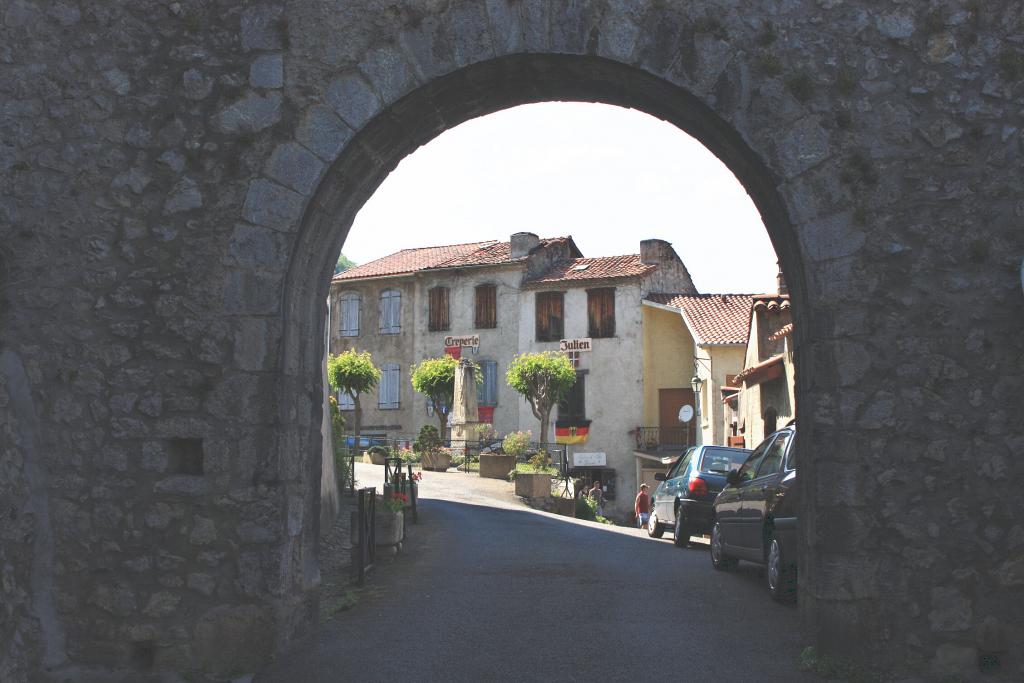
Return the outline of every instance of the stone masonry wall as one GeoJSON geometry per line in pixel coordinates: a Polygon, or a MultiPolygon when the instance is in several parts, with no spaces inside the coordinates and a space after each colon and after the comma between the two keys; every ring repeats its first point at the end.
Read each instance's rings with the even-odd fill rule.
{"type": "Polygon", "coordinates": [[[666,0],[301,0],[255,3],[226,0],[10,0],[0,5],[0,349],[24,373],[26,392],[11,393],[8,371],[0,391],[0,555],[4,676],[67,662],[107,668],[201,670],[224,676],[252,669],[316,619],[323,310],[330,272],[354,214],[388,171],[418,145],[465,119],[544,98],[598,100],[641,108],[686,128],[730,165],[760,208],[794,295],[803,493],[800,603],[808,644],[928,675],[976,675],[978,653],[1000,656],[1000,677],[1021,677],[1024,527],[1019,490],[1024,434],[1018,411],[1024,382],[1020,268],[1024,22],[1017,2],[666,0]],[[25,420],[39,427],[31,452],[24,448],[25,420]]]}

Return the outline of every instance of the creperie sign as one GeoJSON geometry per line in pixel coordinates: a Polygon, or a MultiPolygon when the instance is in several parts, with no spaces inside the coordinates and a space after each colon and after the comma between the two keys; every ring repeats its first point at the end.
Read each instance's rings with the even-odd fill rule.
{"type": "Polygon", "coordinates": [[[583,338],[581,339],[564,339],[559,342],[559,348],[561,352],[571,352],[592,351],[592,338],[583,338]]]}
{"type": "Polygon", "coordinates": [[[446,336],[444,340],[444,346],[448,348],[456,347],[461,348],[471,347],[472,348],[479,348],[480,344],[480,340],[479,335],[465,335],[463,336],[446,336]]]}

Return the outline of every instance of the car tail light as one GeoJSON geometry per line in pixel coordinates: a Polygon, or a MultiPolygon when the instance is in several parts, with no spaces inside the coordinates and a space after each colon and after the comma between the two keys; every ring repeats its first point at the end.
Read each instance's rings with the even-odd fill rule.
{"type": "Polygon", "coordinates": [[[691,496],[695,498],[701,498],[707,495],[708,489],[706,482],[700,478],[695,478],[690,480],[688,486],[691,496]]]}

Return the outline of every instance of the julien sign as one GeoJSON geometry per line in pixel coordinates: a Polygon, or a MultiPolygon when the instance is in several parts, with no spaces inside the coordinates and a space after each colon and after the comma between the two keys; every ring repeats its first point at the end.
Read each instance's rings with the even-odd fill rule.
{"type": "Polygon", "coordinates": [[[582,338],[580,339],[563,339],[558,343],[560,344],[559,348],[561,352],[571,352],[592,351],[592,338],[582,338]]]}

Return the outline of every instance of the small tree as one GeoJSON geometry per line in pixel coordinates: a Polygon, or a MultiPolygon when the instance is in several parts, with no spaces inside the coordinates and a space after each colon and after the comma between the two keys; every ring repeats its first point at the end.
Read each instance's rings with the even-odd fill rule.
{"type": "Polygon", "coordinates": [[[328,380],[332,390],[344,392],[352,398],[354,406],[353,427],[353,433],[357,449],[359,442],[361,419],[360,395],[376,387],[381,377],[381,371],[373,364],[371,354],[367,351],[361,352],[351,349],[341,354],[328,356],[328,380]]]}
{"type": "Polygon", "coordinates": [[[553,351],[521,354],[514,359],[509,366],[506,375],[508,385],[523,396],[530,405],[534,416],[540,421],[539,443],[546,443],[549,429],[550,413],[555,404],[565,396],[575,383],[576,373],[572,363],[565,354],[553,351]]]}
{"type": "MultiPolygon", "coordinates": [[[[447,418],[453,406],[454,399],[455,377],[459,362],[450,356],[445,355],[441,357],[426,359],[422,361],[413,368],[411,376],[411,382],[415,391],[424,395],[431,401],[439,422],[439,433],[443,439],[447,422],[447,418]]],[[[474,377],[477,383],[481,383],[483,379],[479,367],[474,364],[474,377]]]]}

